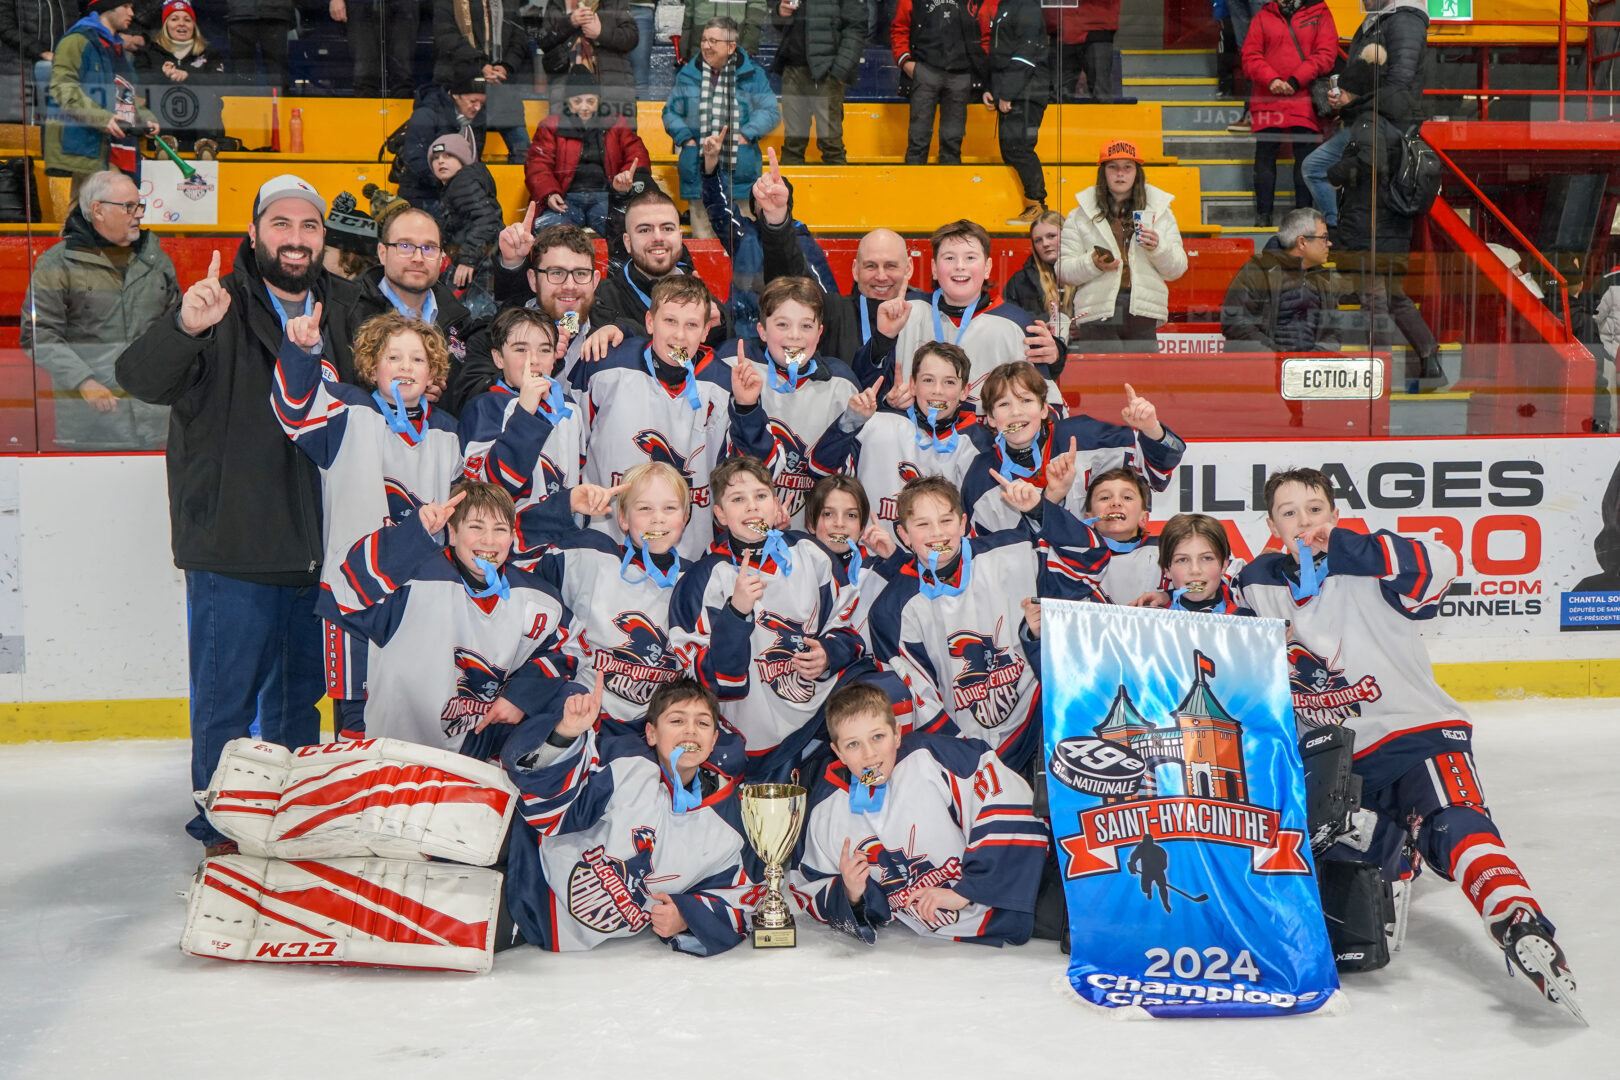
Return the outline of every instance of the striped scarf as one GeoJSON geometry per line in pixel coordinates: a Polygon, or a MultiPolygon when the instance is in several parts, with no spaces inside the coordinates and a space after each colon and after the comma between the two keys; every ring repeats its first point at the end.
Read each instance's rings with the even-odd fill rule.
{"type": "Polygon", "coordinates": [[[726,64],[716,72],[700,55],[697,60],[701,83],[699,107],[699,131],[700,141],[729,127],[730,136],[724,143],[717,168],[722,172],[729,174],[735,171],[736,151],[743,138],[739,116],[735,82],[741,53],[733,53],[726,64]]]}

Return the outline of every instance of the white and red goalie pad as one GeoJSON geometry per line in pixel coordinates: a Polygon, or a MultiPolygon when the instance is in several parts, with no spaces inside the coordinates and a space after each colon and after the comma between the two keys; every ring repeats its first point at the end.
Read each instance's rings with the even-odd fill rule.
{"type": "Polygon", "coordinates": [[[380,966],[484,973],[491,969],[503,875],[496,870],[445,863],[366,858],[286,861],[241,855],[208,858],[199,868],[187,895],[187,919],[180,946],[185,953],[233,960],[278,963],[380,966]]]}
{"type": "Polygon", "coordinates": [[[237,844],[242,854],[290,859],[314,859],[364,855],[413,860],[440,858],[477,866],[495,864],[517,800],[516,791],[499,766],[403,740],[376,739],[312,745],[294,750],[246,738],[228,742],[207,791],[199,796],[213,826],[237,844]]]}

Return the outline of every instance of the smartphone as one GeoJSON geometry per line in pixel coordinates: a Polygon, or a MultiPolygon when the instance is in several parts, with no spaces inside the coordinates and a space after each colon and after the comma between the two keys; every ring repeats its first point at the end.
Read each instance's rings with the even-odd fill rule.
{"type": "Polygon", "coordinates": [[[1094,245],[1094,251],[1098,256],[1107,261],[1114,261],[1114,255],[1106,248],[1100,245],[1094,245]]]}

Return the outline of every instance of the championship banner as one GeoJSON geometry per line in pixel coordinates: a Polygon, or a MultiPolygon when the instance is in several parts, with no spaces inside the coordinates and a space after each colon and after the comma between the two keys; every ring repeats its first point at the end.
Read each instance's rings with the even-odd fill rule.
{"type": "Polygon", "coordinates": [[[1301,766],[1295,741],[1283,625],[1280,621],[1046,600],[1042,616],[1047,782],[1053,834],[1070,917],[1069,985],[1088,1005],[1161,1017],[1270,1016],[1313,1012],[1332,1000],[1339,985],[1311,867],[1301,766]]]}

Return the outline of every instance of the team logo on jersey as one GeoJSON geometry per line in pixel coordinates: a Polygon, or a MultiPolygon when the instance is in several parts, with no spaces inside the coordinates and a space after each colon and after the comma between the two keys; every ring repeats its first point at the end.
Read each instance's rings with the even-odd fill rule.
{"type": "MultiPolygon", "coordinates": [[[[709,489],[707,483],[700,486],[695,483],[693,472],[687,462],[700,458],[706,447],[700,444],[690,454],[684,455],[675,450],[666,437],[656,429],[642,429],[631,438],[634,445],[652,461],[667,463],[679,471],[691,490],[693,506],[704,507],[709,506],[709,489]]],[[[615,486],[621,482],[623,473],[615,473],[611,483],[615,486]]]]}
{"type": "Polygon", "coordinates": [[[470,731],[486,713],[498,696],[507,679],[507,673],[470,649],[458,647],[454,649],[454,661],[460,672],[455,696],[447,702],[441,714],[441,724],[445,735],[452,738],[470,731]]]}
{"type": "Polygon", "coordinates": [[[869,836],[854,846],[863,853],[870,867],[870,876],[885,893],[892,911],[906,913],[932,930],[955,923],[960,912],[940,908],[932,920],[924,918],[915,907],[923,890],[944,886],[963,877],[960,860],[953,855],[937,868],[924,854],[913,854],[917,846],[916,829],[914,825],[910,830],[906,850],[885,847],[877,836],[869,836]]]}
{"type": "MultiPolygon", "coordinates": [[[[922,474],[920,469],[914,462],[902,461],[897,464],[897,473],[902,487],[911,481],[919,478],[922,474]]],[[[898,521],[897,496],[885,497],[880,500],[878,517],[883,520],[892,521],[898,521]]]]}
{"type": "Polygon", "coordinates": [[[1383,693],[1374,676],[1368,675],[1352,684],[1341,669],[1332,666],[1329,661],[1296,642],[1290,642],[1288,653],[1293,704],[1297,721],[1313,726],[1340,724],[1361,717],[1362,703],[1377,701],[1383,693]]]}
{"type": "Polygon", "coordinates": [[[607,856],[603,846],[599,845],[583,852],[568,876],[568,912],[580,923],[602,934],[610,934],[626,928],[635,933],[651,924],[651,918],[645,909],[648,899],[647,881],[651,871],[657,836],[654,827],[638,826],[631,829],[631,839],[636,854],[627,860],[607,856]]]}
{"type": "Polygon", "coordinates": [[[388,509],[388,517],[384,524],[399,524],[413,517],[417,509],[423,505],[423,501],[414,495],[405,484],[392,477],[384,477],[384,491],[388,509]]]}
{"type": "Polygon", "coordinates": [[[637,705],[645,705],[659,686],[680,678],[682,667],[663,630],[642,612],[620,613],[612,622],[625,636],[624,643],[609,649],[598,649],[595,654],[595,668],[605,676],[604,689],[637,705]]]}
{"type": "Polygon", "coordinates": [[[534,493],[537,497],[555,495],[566,487],[566,478],[562,470],[546,455],[542,454],[538,459],[536,483],[534,485],[534,493]]]}
{"type": "Polygon", "coordinates": [[[784,511],[791,515],[799,511],[809,490],[813,487],[814,480],[809,471],[809,456],[806,442],[785,422],[773,417],[767,419],[767,428],[775,444],[770,464],[775,477],[774,484],[779,504],[784,511]]]}
{"type": "Polygon", "coordinates": [[[953,680],[954,706],[956,710],[968,710],[983,729],[995,728],[1008,719],[1020,696],[1019,683],[1026,665],[997,642],[1005,620],[998,620],[994,635],[989,636],[967,631],[953,633],[949,639],[949,654],[962,662],[953,680]]]}
{"type": "Polygon", "coordinates": [[[805,678],[794,669],[795,658],[810,649],[803,623],[787,619],[773,612],[762,612],[756,620],[756,626],[775,635],[775,640],[762,651],[755,661],[758,678],[769,685],[774,693],[784,700],[797,704],[805,704],[813,699],[816,689],[814,681],[805,678]]]}

